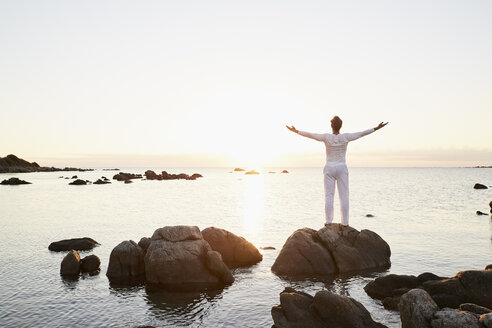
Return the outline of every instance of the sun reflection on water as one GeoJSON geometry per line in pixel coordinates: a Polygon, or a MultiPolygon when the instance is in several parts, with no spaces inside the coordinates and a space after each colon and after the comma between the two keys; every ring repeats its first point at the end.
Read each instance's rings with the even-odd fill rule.
{"type": "Polygon", "coordinates": [[[252,242],[257,239],[261,230],[262,230],[264,213],[264,195],[265,193],[263,181],[261,175],[251,175],[243,179],[244,185],[244,212],[242,218],[242,223],[244,234],[252,242]]]}

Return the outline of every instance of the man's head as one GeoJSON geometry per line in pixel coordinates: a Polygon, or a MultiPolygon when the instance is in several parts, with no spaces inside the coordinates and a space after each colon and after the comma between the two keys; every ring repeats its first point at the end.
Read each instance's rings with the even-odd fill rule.
{"type": "Polygon", "coordinates": [[[338,116],[334,116],[331,121],[331,126],[334,132],[338,132],[341,129],[343,121],[342,123],[342,121],[338,116]]]}

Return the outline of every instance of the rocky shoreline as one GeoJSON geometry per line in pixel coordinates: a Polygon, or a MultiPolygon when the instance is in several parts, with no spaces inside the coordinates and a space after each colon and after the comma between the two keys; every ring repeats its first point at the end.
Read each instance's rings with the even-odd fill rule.
{"type": "Polygon", "coordinates": [[[71,171],[76,171],[83,172],[88,171],[92,171],[95,169],[88,169],[69,167],[62,168],[50,167],[41,167],[38,163],[34,162],[31,163],[12,154],[5,157],[0,157],[0,173],[20,173],[43,172],[48,172],[71,171]]]}

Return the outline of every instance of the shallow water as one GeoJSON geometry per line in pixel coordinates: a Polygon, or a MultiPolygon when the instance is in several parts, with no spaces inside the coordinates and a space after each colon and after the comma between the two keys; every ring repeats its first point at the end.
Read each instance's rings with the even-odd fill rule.
{"type": "MultiPolygon", "coordinates": [[[[24,174],[0,174],[0,181],[15,175],[34,184],[18,186],[0,186],[0,226],[2,233],[0,243],[0,327],[50,326],[131,327],[148,324],[158,327],[270,327],[273,323],[270,313],[271,306],[279,304],[279,293],[288,285],[312,294],[325,288],[357,299],[368,309],[374,319],[392,327],[400,327],[399,314],[384,309],[379,301],[372,299],[362,290],[366,283],[380,274],[418,274],[427,271],[446,276],[454,276],[459,270],[482,269],[492,262],[492,227],[490,216],[476,216],[475,211],[489,212],[488,202],[492,200],[492,190],[473,190],[475,182],[492,185],[492,169],[452,168],[350,168],[351,208],[350,224],[357,229],[370,229],[381,235],[390,245],[392,252],[392,266],[387,272],[322,281],[287,281],[273,274],[270,268],[287,237],[300,227],[321,228],[323,223],[323,190],[321,168],[291,168],[289,174],[265,174],[249,176],[222,168],[164,168],[169,172],[202,173],[204,178],[193,181],[136,181],[132,184],[117,182],[107,185],[68,186],[68,180],[57,177],[75,175],[93,181],[102,176],[112,177],[113,171],[32,173],[24,174]],[[179,225],[196,225],[202,229],[211,226],[221,227],[244,237],[259,247],[272,246],[277,250],[263,250],[264,260],[255,266],[233,270],[236,282],[217,292],[184,294],[147,291],[144,286],[121,288],[110,285],[105,275],[111,250],[121,241],[149,236],[160,226],[179,225]],[[102,260],[101,274],[94,276],[82,276],[76,281],[63,280],[59,274],[59,265],[65,253],[49,252],[47,247],[52,241],[83,236],[92,237],[102,245],[80,255],[95,254],[102,260]],[[375,218],[365,218],[370,212],[375,218]]],[[[124,169],[125,172],[143,173],[146,169],[124,169]]]]}

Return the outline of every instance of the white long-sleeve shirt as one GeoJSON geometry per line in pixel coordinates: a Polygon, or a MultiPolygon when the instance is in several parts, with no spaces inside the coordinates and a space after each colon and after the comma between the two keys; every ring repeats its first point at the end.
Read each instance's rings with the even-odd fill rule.
{"type": "Polygon", "coordinates": [[[372,128],[367,130],[359,132],[353,133],[345,133],[336,135],[327,133],[323,134],[312,133],[304,131],[297,132],[301,135],[315,140],[324,142],[326,149],[326,165],[346,164],[346,156],[347,146],[350,141],[353,141],[359,138],[368,135],[376,130],[372,128]]]}

